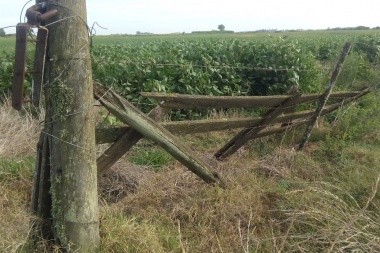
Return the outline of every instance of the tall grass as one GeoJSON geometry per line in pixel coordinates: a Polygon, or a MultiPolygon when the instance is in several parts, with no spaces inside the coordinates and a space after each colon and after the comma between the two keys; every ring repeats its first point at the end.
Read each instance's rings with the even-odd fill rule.
{"type": "Polygon", "coordinates": [[[12,109],[10,99],[7,99],[0,108],[0,229],[0,252],[15,252],[23,247],[29,232],[29,225],[31,217],[28,211],[28,204],[31,192],[32,184],[32,175],[34,167],[34,161],[35,149],[40,129],[40,122],[43,118],[43,113],[37,115],[33,115],[30,110],[26,109],[19,113],[12,109]]]}

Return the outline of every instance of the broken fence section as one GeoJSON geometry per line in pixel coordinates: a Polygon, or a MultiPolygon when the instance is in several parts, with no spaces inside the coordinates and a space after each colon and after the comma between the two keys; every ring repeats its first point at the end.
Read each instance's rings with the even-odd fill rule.
{"type": "MultiPolygon", "coordinates": [[[[178,135],[191,134],[242,128],[243,129],[213,156],[218,159],[223,159],[234,153],[249,140],[255,139],[289,130],[296,127],[304,126],[310,123],[315,115],[315,109],[296,111],[296,107],[302,105],[319,101],[323,94],[302,94],[298,93],[290,95],[274,96],[230,97],[225,96],[217,97],[212,96],[150,93],[142,93],[143,96],[156,99],[158,105],[147,116],[111,90],[99,84],[95,84],[95,97],[112,113],[128,126],[120,127],[104,127],[96,129],[96,140],[97,144],[113,143],[102,157],[98,157],[98,170],[101,174],[110,167],[144,136],[153,140],[206,182],[224,184],[219,175],[204,161],[198,157],[185,145],[179,142],[173,134],[178,135]],[[230,108],[258,108],[268,110],[258,117],[213,119],[159,122],[171,109],[228,109],[230,108]]],[[[330,104],[323,107],[320,116],[328,114],[347,104],[352,102],[370,92],[366,86],[358,91],[331,93],[329,98],[330,104]]]]}

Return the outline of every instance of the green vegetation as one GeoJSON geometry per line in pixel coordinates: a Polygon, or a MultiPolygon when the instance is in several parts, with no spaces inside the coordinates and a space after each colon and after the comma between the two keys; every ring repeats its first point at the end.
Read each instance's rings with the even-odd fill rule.
{"type": "Polygon", "coordinates": [[[4,158],[0,160],[0,181],[1,183],[5,182],[9,182],[16,181],[20,179],[30,179],[31,177],[34,165],[34,158],[32,155],[31,157],[21,158],[15,158],[7,159],[9,158],[4,158]]]}
{"type": "Polygon", "coordinates": [[[163,149],[155,147],[151,148],[145,147],[147,148],[138,148],[138,149],[134,155],[130,157],[129,161],[134,164],[138,165],[147,166],[148,168],[152,168],[157,171],[161,167],[166,165],[171,161],[174,159],[166,152],[163,149]]]}
{"type": "MultiPolygon", "coordinates": [[[[291,86],[298,86],[302,92],[317,92],[323,90],[331,66],[326,65],[336,59],[344,43],[349,40],[354,43],[354,52],[363,57],[363,69],[367,63],[377,64],[379,57],[380,36],[371,30],[360,33],[339,33],[322,36],[332,31],[316,32],[305,32],[305,37],[297,37],[291,33],[280,33],[273,36],[260,37],[263,33],[252,34],[226,35],[224,39],[219,35],[179,35],[159,36],[155,35],[143,36],[98,36],[93,38],[92,54],[94,79],[113,88],[120,94],[136,104],[150,104],[149,100],[145,100],[137,93],[144,91],[170,92],[189,94],[222,95],[253,95],[282,94],[288,91],[291,86]]],[[[2,71],[0,78],[0,91],[9,93],[12,71],[13,53],[8,49],[1,57],[2,71]]],[[[25,83],[26,95],[30,89],[30,76],[25,83]]],[[[32,60],[28,59],[27,64],[31,64],[32,60]]],[[[32,53],[28,54],[32,58],[32,53]]]]}
{"type": "Polygon", "coordinates": [[[9,36],[1,37],[0,35],[0,50],[4,50],[2,49],[14,51],[15,47],[15,37],[13,36],[9,36]]]}
{"type": "Polygon", "coordinates": [[[221,25],[218,25],[218,29],[221,31],[224,31],[225,30],[225,26],[223,24],[219,24],[221,25]]]}
{"type": "MultiPolygon", "coordinates": [[[[304,132],[301,128],[250,142],[225,161],[219,163],[211,158],[215,151],[234,136],[235,131],[216,132],[178,137],[206,159],[226,179],[228,188],[221,189],[207,185],[152,143],[144,141],[136,146],[105,175],[100,179],[99,188],[101,208],[101,252],[349,252],[380,252],[380,228],[379,224],[380,142],[380,76],[379,56],[380,35],[373,30],[345,31],[295,32],[266,35],[262,33],[193,35],[100,36],[94,37],[92,50],[94,78],[113,88],[144,109],[145,104],[154,101],[144,101],[136,93],[140,91],[157,91],[220,95],[236,95],[255,94],[259,82],[270,84],[268,93],[282,93],[295,82],[303,92],[323,91],[344,43],[349,40],[354,43],[334,90],[353,90],[366,85],[373,91],[355,103],[351,104],[320,120],[303,152],[293,151],[304,132]]],[[[35,119],[26,110],[20,113],[13,112],[7,99],[0,109],[0,238],[0,252],[33,252],[32,244],[28,243],[29,223],[32,216],[26,212],[25,205],[29,202],[36,141],[42,117],[35,119]]],[[[12,50],[1,56],[1,88],[7,91],[11,74],[12,50]]],[[[119,124],[113,116],[102,114],[102,124],[119,124]]],[[[47,252],[46,242],[41,240],[34,252],[47,252]]],[[[222,114],[206,115],[212,117],[226,117],[222,114]]],[[[60,252],[57,247],[50,251],[60,252]]]]}
{"type": "MultiPolygon", "coordinates": [[[[183,40],[170,42],[166,41],[144,42],[93,47],[93,60],[94,78],[115,88],[122,95],[135,102],[139,97],[131,95],[143,91],[150,91],[189,94],[220,95],[264,95],[270,93],[281,93],[287,90],[293,84],[302,84],[302,88],[312,90],[313,82],[318,82],[318,75],[320,66],[312,54],[302,51],[302,45],[295,41],[273,38],[258,41],[232,40],[220,40],[216,41],[206,40],[183,40]]],[[[315,86],[314,91],[319,89],[315,86]]]]}

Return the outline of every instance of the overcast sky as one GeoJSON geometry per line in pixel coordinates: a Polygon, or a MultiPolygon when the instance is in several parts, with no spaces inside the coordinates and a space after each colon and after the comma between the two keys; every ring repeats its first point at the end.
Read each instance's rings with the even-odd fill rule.
{"type": "MultiPolygon", "coordinates": [[[[359,1],[347,0],[287,0],[263,0],[259,1],[249,0],[128,0],[115,0],[111,1],[99,0],[87,0],[88,22],[90,26],[96,21],[101,25],[108,28],[107,30],[97,29],[97,34],[133,34],[137,32],[166,33],[217,30],[218,24],[225,24],[226,30],[241,31],[250,31],[262,29],[324,29],[336,27],[345,27],[362,25],[372,27],[380,26],[380,0],[363,0],[359,1]]],[[[26,1],[12,1],[0,0],[1,6],[0,27],[14,25],[18,23],[21,8],[26,1]]],[[[6,33],[13,33],[15,29],[6,29],[6,33]]],[[[33,1],[28,6],[33,5],[33,1]]]]}

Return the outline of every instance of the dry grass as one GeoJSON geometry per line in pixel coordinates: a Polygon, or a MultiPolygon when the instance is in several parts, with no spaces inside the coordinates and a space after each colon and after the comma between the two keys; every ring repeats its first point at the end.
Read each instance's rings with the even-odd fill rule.
{"type": "Polygon", "coordinates": [[[27,211],[27,205],[29,198],[29,194],[31,190],[31,181],[21,180],[16,181],[18,182],[0,183],[0,252],[16,252],[16,249],[20,249],[25,242],[28,234],[30,217],[27,211]]]}
{"type": "MultiPolygon", "coordinates": [[[[109,209],[121,212],[124,219],[134,219],[143,223],[147,222],[155,229],[151,230],[164,249],[155,251],[150,251],[156,248],[151,244],[148,251],[138,248],[135,252],[203,252],[206,248],[208,252],[220,252],[221,248],[225,252],[234,252],[242,247],[241,241],[245,242],[255,234],[260,232],[265,221],[262,216],[270,207],[275,200],[275,195],[267,196],[260,181],[253,174],[250,178],[246,177],[238,179],[231,177],[227,178],[231,189],[223,190],[206,185],[192,174],[178,164],[173,164],[148,180],[142,180],[136,193],[127,197],[109,209]]],[[[131,239],[126,245],[144,245],[145,236],[135,238],[136,242],[131,239]]],[[[104,215],[102,224],[102,228],[108,227],[113,218],[109,219],[108,215],[104,215]]],[[[119,231],[115,234],[124,233],[128,235],[128,231],[119,231]]],[[[226,168],[223,172],[228,172],[226,168]]],[[[236,174],[232,172],[226,174],[236,174]]],[[[113,249],[112,244],[109,249],[113,249]]]]}
{"type": "MultiPolygon", "coordinates": [[[[322,149],[316,143],[304,153],[298,153],[291,149],[292,143],[276,139],[256,140],[222,163],[211,159],[213,153],[230,138],[233,132],[224,132],[181,137],[183,141],[192,147],[227,179],[228,188],[222,189],[207,185],[177,162],[173,160],[158,170],[130,164],[127,157],[121,160],[99,180],[99,199],[101,212],[101,252],[180,252],[222,252],[380,252],[379,198],[378,189],[380,178],[373,178],[373,172],[379,171],[378,152],[364,147],[340,149],[339,160],[329,160],[329,155],[320,160],[316,155],[324,155],[327,146],[322,149]],[[344,163],[350,164],[345,167],[351,173],[342,173],[336,166],[344,163]],[[356,163],[362,170],[353,170],[356,163]],[[355,181],[350,181],[355,174],[355,181]]],[[[0,110],[0,148],[0,166],[5,171],[0,171],[0,252],[33,252],[27,241],[31,217],[26,210],[30,197],[33,160],[26,157],[34,155],[41,117],[35,119],[28,113],[15,113],[7,103],[0,110]]],[[[47,250],[45,241],[39,241],[37,252],[60,252],[59,247],[47,250]]],[[[139,151],[137,146],[130,154],[136,155],[139,151]]]]}
{"type": "Polygon", "coordinates": [[[40,124],[43,120],[44,112],[35,113],[31,113],[32,111],[36,112],[36,109],[32,107],[26,107],[20,112],[15,111],[11,106],[11,100],[7,99],[4,104],[0,108],[0,157],[6,157],[29,156],[35,153],[36,145],[41,128],[40,124]]]}
{"type": "Polygon", "coordinates": [[[32,117],[32,114],[26,110],[19,113],[12,109],[10,98],[0,108],[0,229],[0,252],[16,252],[16,249],[21,249],[26,240],[29,230],[30,215],[27,209],[30,196],[32,180],[31,182],[33,164],[33,159],[28,158],[35,154],[35,149],[40,129],[39,123],[42,119],[42,116],[32,117]]]}
{"type": "Polygon", "coordinates": [[[287,193],[293,201],[297,201],[299,203],[294,205],[297,209],[286,210],[282,210],[289,218],[285,221],[289,226],[285,239],[287,241],[283,245],[283,252],[380,252],[380,228],[378,208],[378,201],[374,200],[378,191],[380,176],[375,181],[371,192],[364,206],[362,208],[349,193],[333,185],[321,182],[310,186],[304,190],[296,191],[292,191],[287,193]]]}

